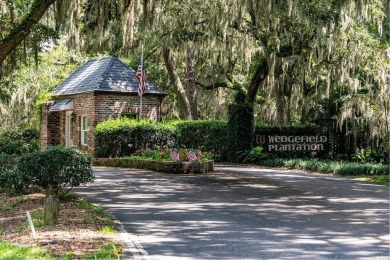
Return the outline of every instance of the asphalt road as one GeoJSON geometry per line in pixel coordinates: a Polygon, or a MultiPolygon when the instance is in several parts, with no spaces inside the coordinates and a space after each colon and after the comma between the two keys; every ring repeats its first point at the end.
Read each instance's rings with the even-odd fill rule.
{"type": "Polygon", "coordinates": [[[324,175],[264,169],[249,166],[219,165],[214,173],[209,175],[175,175],[136,170],[115,168],[94,168],[96,179],[94,183],[75,189],[77,193],[100,205],[116,217],[122,224],[127,233],[124,237],[130,248],[131,258],[138,259],[390,259],[390,237],[389,226],[390,216],[388,187],[324,175]]]}

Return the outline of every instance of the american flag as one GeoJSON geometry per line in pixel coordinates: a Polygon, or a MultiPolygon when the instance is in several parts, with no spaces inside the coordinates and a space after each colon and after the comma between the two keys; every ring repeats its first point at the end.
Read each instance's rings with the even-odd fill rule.
{"type": "Polygon", "coordinates": [[[181,160],[180,159],[180,155],[179,152],[175,149],[171,149],[171,155],[170,155],[172,160],[177,161],[181,160]]]}
{"type": "Polygon", "coordinates": [[[138,67],[138,69],[136,75],[137,80],[138,78],[139,83],[138,94],[140,95],[144,95],[142,94],[146,93],[146,77],[142,62],[141,63],[138,67]]]}
{"type": "Polygon", "coordinates": [[[200,146],[197,154],[197,156],[199,161],[203,160],[202,159],[202,152],[200,146]]]}
{"type": "Polygon", "coordinates": [[[190,162],[197,159],[197,157],[195,153],[191,150],[191,151],[188,152],[188,159],[190,162]]]}

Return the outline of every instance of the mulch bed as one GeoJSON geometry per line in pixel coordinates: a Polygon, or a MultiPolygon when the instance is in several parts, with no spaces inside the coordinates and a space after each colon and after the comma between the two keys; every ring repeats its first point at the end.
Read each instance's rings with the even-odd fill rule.
{"type": "Polygon", "coordinates": [[[67,198],[60,201],[60,216],[57,225],[53,226],[44,225],[43,220],[43,213],[44,195],[39,193],[20,196],[11,196],[5,193],[0,192],[0,241],[10,243],[21,246],[38,246],[59,257],[67,253],[72,253],[74,259],[81,259],[85,255],[98,252],[100,248],[111,243],[118,244],[122,244],[119,233],[109,234],[104,234],[98,231],[103,226],[109,225],[117,228],[115,221],[111,221],[107,224],[107,219],[101,216],[89,208],[81,208],[77,204],[81,203],[83,198],[67,198]],[[36,219],[35,224],[35,228],[37,239],[33,238],[32,232],[27,219],[26,210],[36,219]]]}

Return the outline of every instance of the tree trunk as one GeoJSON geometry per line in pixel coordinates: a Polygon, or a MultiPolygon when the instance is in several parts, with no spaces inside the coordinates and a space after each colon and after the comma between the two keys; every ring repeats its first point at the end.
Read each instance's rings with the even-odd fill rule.
{"type": "Polygon", "coordinates": [[[258,65],[255,73],[251,80],[248,91],[248,98],[250,102],[254,102],[256,98],[260,84],[265,80],[268,74],[268,65],[267,58],[266,60],[265,58],[260,61],[258,65]]]}
{"type": "Polygon", "coordinates": [[[194,54],[195,50],[193,42],[188,42],[187,44],[187,48],[186,69],[186,78],[187,82],[186,86],[186,92],[188,100],[190,105],[191,115],[192,119],[197,120],[198,118],[197,102],[196,93],[195,77],[194,58],[194,54]]]}
{"type": "Polygon", "coordinates": [[[171,81],[176,91],[179,105],[180,118],[184,120],[191,120],[191,113],[189,101],[188,101],[186,93],[176,69],[176,68],[172,59],[170,55],[170,50],[168,46],[164,46],[163,49],[163,54],[165,65],[167,69],[171,81]]]}
{"type": "Polygon", "coordinates": [[[28,36],[33,25],[37,24],[46,11],[56,0],[35,0],[30,11],[26,17],[10,32],[10,34],[5,37],[0,43],[0,65],[11,52],[28,36]]]}
{"type": "Polygon", "coordinates": [[[128,49],[125,49],[127,47],[131,47],[133,39],[134,33],[133,29],[134,25],[134,1],[132,0],[125,0],[124,3],[122,16],[123,16],[122,24],[123,28],[123,38],[122,47],[123,47],[126,53],[128,53],[128,49]]]}
{"type": "Polygon", "coordinates": [[[276,103],[276,120],[279,125],[285,125],[286,123],[286,104],[284,95],[283,86],[279,85],[275,85],[274,90],[275,99],[276,103]]]}
{"type": "Polygon", "coordinates": [[[46,191],[46,195],[44,205],[44,220],[45,224],[50,225],[56,225],[58,221],[59,213],[59,205],[60,205],[59,201],[58,190],[58,186],[54,185],[49,185],[46,191]]]}

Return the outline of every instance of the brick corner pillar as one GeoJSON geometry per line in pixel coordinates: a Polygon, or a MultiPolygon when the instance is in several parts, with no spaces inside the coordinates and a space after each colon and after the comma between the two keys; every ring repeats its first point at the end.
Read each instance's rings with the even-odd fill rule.
{"type": "Polygon", "coordinates": [[[41,104],[41,110],[40,129],[40,150],[42,151],[46,149],[49,144],[50,137],[49,120],[49,113],[50,108],[54,103],[54,101],[49,101],[41,104]]]}

